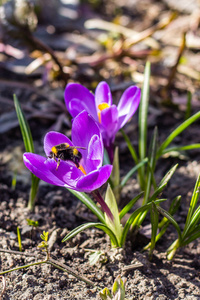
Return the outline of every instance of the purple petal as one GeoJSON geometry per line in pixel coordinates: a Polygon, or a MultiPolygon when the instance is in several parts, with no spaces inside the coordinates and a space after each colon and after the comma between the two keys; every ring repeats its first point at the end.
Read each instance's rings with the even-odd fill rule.
{"type": "Polygon", "coordinates": [[[47,168],[51,171],[53,175],[63,182],[66,187],[74,189],[76,188],[76,185],[78,181],[84,174],[75,166],[73,162],[67,161],[61,161],[59,166],[57,170],[56,169],[57,164],[56,163],[54,160],[50,159],[49,158],[46,162],[47,168]]]}
{"type": "Polygon", "coordinates": [[[112,97],[110,89],[107,83],[103,81],[104,82],[100,82],[97,87],[95,91],[95,98],[96,106],[98,109],[98,105],[101,103],[107,103],[110,107],[112,104],[112,97]]]}
{"type": "Polygon", "coordinates": [[[68,110],[72,116],[73,117],[75,117],[81,112],[85,109],[88,113],[92,115],[94,119],[98,120],[97,115],[94,96],[88,89],[81,85],[76,83],[71,83],[66,86],[65,93],[65,102],[68,110]]]}
{"type": "Polygon", "coordinates": [[[60,132],[51,131],[46,134],[44,140],[44,150],[46,155],[49,156],[50,152],[52,147],[58,145],[62,143],[67,143],[71,146],[73,146],[73,144],[70,139],[63,134],[59,133],[60,132]]]}
{"type": "MultiPolygon", "coordinates": [[[[51,172],[47,164],[45,163],[47,162],[46,158],[36,154],[30,153],[24,153],[23,158],[25,166],[36,176],[42,180],[48,183],[59,186],[64,186],[65,182],[64,182],[61,180],[51,172]]],[[[56,162],[54,162],[55,167],[56,169],[56,162]]]]}
{"type": "Polygon", "coordinates": [[[101,167],[102,166],[103,158],[103,148],[101,145],[102,142],[98,135],[94,135],[91,139],[89,144],[88,147],[87,164],[86,168],[86,172],[88,173],[97,169],[101,167]]]}
{"type": "Polygon", "coordinates": [[[100,187],[107,181],[110,176],[112,169],[112,165],[106,165],[102,167],[97,171],[95,171],[83,177],[78,181],[76,189],[80,191],[86,192],[90,192],[100,187]]]}
{"type": "Polygon", "coordinates": [[[114,139],[116,133],[118,129],[118,111],[116,106],[114,105],[113,105],[109,108],[105,108],[107,109],[102,110],[101,115],[101,124],[103,127],[105,132],[103,135],[103,137],[106,132],[106,136],[110,139],[114,139]]]}
{"type": "Polygon", "coordinates": [[[125,124],[132,116],[136,111],[138,107],[140,102],[140,98],[141,92],[139,88],[135,86],[132,86],[127,89],[126,89],[121,98],[118,105],[119,119],[119,129],[123,127],[125,124]]]}
{"type": "Polygon", "coordinates": [[[103,153],[103,144],[102,139],[99,128],[95,121],[94,121],[92,117],[90,117],[86,111],[84,111],[78,115],[74,120],[72,126],[72,141],[75,146],[79,146],[84,147],[87,149],[85,150],[79,150],[83,156],[83,160],[85,164],[83,166],[85,167],[87,163],[88,150],[90,143],[90,141],[94,135],[98,137],[99,137],[99,153],[103,153]]]}

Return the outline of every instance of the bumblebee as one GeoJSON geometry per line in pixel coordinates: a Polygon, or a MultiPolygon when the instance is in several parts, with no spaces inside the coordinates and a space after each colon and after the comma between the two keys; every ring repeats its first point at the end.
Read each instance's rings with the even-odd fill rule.
{"type": "Polygon", "coordinates": [[[57,165],[56,170],[57,170],[60,164],[60,160],[67,161],[65,160],[73,161],[71,162],[75,163],[76,167],[79,168],[79,163],[82,157],[82,154],[76,149],[87,149],[83,147],[79,147],[71,146],[67,143],[62,143],[52,147],[51,150],[50,155],[47,157],[52,158],[57,162],[57,165]]]}

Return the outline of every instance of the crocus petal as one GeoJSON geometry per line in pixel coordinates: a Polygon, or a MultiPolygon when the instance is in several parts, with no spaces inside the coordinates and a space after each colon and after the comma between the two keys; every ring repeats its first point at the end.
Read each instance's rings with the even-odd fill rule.
{"type": "Polygon", "coordinates": [[[127,89],[126,89],[121,98],[118,105],[119,119],[119,125],[118,123],[119,129],[123,127],[125,124],[132,116],[136,111],[139,105],[140,101],[140,97],[141,93],[139,88],[135,86],[132,86],[127,89]]]}
{"type": "Polygon", "coordinates": [[[86,176],[84,176],[77,182],[77,186],[76,189],[80,191],[86,192],[90,192],[100,187],[107,181],[110,176],[112,170],[112,166],[110,165],[106,165],[102,167],[97,171],[95,171],[91,173],[86,176]]]}
{"type": "MultiPolygon", "coordinates": [[[[50,171],[49,167],[46,163],[47,159],[46,158],[36,154],[30,153],[24,153],[23,158],[25,166],[36,176],[42,180],[48,183],[59,186],[64,186],[65,184],[65,182],[64,182],[56,176],[50,171]]],[[[56,167],[56,162],[54,162],[55,164],[55,169],[56,167]]]]}
{"type": "Polygon", "coordinates": [[[52,147],[58,145],[62,143],[67,143],[71,146],[73,146],[73,144],[70,139],[63,134],[59,133],[60,132],[51,131],[46,134],[44,140],[44,150],[46,155],[49,156],[50,152],[52,147]]]}
{"type": "Polygon", "coordinates": [[[110,107],[112,104],[112,97],[110,89],[107,83],[103,81],[104,82],[100,82],[96,88],[95,93],[95,97],[96,107],[98,110],[98,105],[101,103],[107,103],[110,107]]]}
{"type": "Polygon", "coordinates": [[[102,141],[101,140],[98,135],[94,135],[91,139],[89,144],[88,147],[87,164],[86,168],[86,172],[88,173],[97,169],[101,167],[102,166],[103,158],[103,149],[101,146],[102,141]]]}
{"type": "Polygon", "coordinates": [[[88,89],[81,85],[76,83],[71,83],[66,86],[65,93],[65,102],[68,110],[72,116],[72,117],[76,117],[78,113],[82,112],[84,108],[88,113],[92,115],[95,120],[98,120],[97,115],[94,96],[88,89]]]}
{"type": "Polygon", "coordinates": [[[60,164],[57,170],[56,169],[56,163],[54,160],[48,159],[46,162],[47,168],[51,171],[53,175],[63,182],[66,187],[74,189],[76,188],[76,185],[78,181],[84,174],[71,162],[64,161],[60,161],[60,164]]]}
{"type": "Polygon", "coordinates": [[[101,124],[106,132],[106,133],[109,138],[115,135],[118,129],[118,111],[116,106],[114,105],[113,105],[109,108],[104,109],[101,113],[101,124]]]}
{"type": "MultiPolygon", "coordinates": [[[[87,161],[88,151],[89,146],[91,138],[95,135],[99,137],[99,144],[100,150],[98,151],[103,151],[103,144],[101,135],[98,126],[93,119],[86,111],[84,111],[78,115],[74,120],[72,126],[72,141],[74,145],[84,147],[87,149],[85,150],[79,149],[83,157],[83,161],[85,162],[87,161]]],[[[87,166],[83,165],[84,169],[87,166]]]]}

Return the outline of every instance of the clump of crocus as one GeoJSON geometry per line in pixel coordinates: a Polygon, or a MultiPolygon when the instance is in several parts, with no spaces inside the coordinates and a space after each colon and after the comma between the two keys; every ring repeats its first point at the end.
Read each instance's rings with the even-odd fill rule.
{"type": "Polygon", "coordinates": [[[140,97],[141,93],[139,88],[135,86],[131,86],[125,90],[117,106],[112,103],[112,97],[110,89],[106,82],[99,82],[94,95],[88,89],[81,85],[76,83],[71,83],[66,86],[65,93],[65,100],[67,108],[73,118],[77,116],[81,111],[86,110],[95,120],[98,124],[100,128],[103,138],[104,145],[108,152],[111,162],[113,159],[113,145],[117,131],[122,128],[133,115],[136,111],[138,107],[140,101],[140,97]]]}
{"type": "Polygon", "coordinates": [[[103,143],[101,134],[99,128],[91,116],[90,117],[85,110],[74,119],[72,126],[72,141],[66,136],[57,132],[51,132],[47,133],[44,139],[44,149],[46,157],[41,156],[33,153],[25,153],[23,157],[25,165],[31,172],[44,181],[54,185],[61,186],[81,192],[91,192],[102,186],[108,179],[112,170],[112,165],[106,165],[102,166],[103,158],[103,143]],[[52,149],[53,151],[55,146],[65,143],[71,147],[73,147],[81,153],[81,158],[78,164],[70,160],[60,160],[59,165],[56,157],[52,157],[52,149]]]}

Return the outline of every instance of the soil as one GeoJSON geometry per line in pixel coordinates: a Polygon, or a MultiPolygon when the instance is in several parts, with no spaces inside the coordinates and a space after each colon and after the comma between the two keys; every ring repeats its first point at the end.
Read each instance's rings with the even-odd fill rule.
{"type": "MultiPolygon", "coordinates": [[[[45,254],[38,247],[43,231],[48,231],[50,236],[49,249],[51,258],[69,267],[74,271],[93,282],[94,286],[89,285],[79,279],[48,264],[37,265],[9,273],[0,278],[0,299],[5,300],[33,300],[66,300],[100,299],[98,290],[107,287],[111,290],[114,281],[118,275],[126,279],[126,299],[163,300],[200,299],[200,238],[179,250],[172,261],[166,260],[166,250],[178,236],[173,227],[169,226],[166,233],[157,244],[151,260],[143,248],[149,241],[148,231],[149,225],[149,215],[136,236],[130,235],[123,249],[112,249],[108,237],[98,229],[89,229],[81,233],[66,243],[61,242],[64,236],[75,227],[89,221],[96,221],[95,217],[67,190],[40,182],[34,214],[27,209],[31,178],[29,171],[23,166],[22,157],[24,148],[12,100],[13,92],[17,95],[28,119],[33,136],[36,153],[43,155],[43,136],[50,130],[61,131],[70,137],[70,119],[65,108],[63,98],[63,79],[55,76],[53,64],[42,66],[33,73],[27,75],[25,69],[34,59],[27,50],[23,59],[16,59],[17,50],[22,51],[19,46],[11,55],[3,50],[0,80],[1,97],[0,142],[1,155],[0,164],[0,267],[1,271],[10,269],[45,259],[45,254]],[[101,258],[95,265],[91,265],[89,259],[90,254],[97,250],[102,251],[101,258]],[[22,253],[18,250],[17,227],[19,227],[22,239],[22,253]],[[34,228],[27,225],[27,218],[38,222],[38,227],[34,228]],[[54,75],[48,70],[52,68],[54,75]],[[2,283],[5,278],[6,286],[2,283]]],[[[124,27],[127,21],[130,28],[133,21],[138,32],[153,25],[155,14],[170,12],[171,1],[135,1],[122,5],[121,1],[107,1],[103,12],[97,1],[87,1],[81,6],[71,8],[80,15],[66,24],[62,15],[52,11],[46,14],[42,10],[36,35],[53,48],[67,70],[70,80],[80,82],[93,90],[96,83],[103,79],[108,81],[112,88],[114,100],[119,98],[120,92],[135,81],[141,87],[141,81],[137,79],[144,69],[145,58],[122,57],[121,62],[114,57],[102,64],[79,63],[84,56],[103,53],[102,48],[96,38],[97,32],[80,31],[84,20],[97,16],[110,20],[119,9],[124,27]],[[49,23],[57,29],[52,38],[44,30],[44,26],[49,23]],[[130,13],[130,4],[138,11],[130,13]],[[77,37],[82,39],[79,45],[75,44],[77,37]],[[72,29],[74,35],[68,34],[72,29]],[[130,63],[132,70],[127,68],[130,63]],[[151,12],[147,18],[147,11],[151,12]]],[[[193,90],[192,113],[199,111],[199,82],[189,74],[177,73],[165,102],[161,96],[161,91],[175,59],[169,54],[165,60],[159,60],[155,57],[149,57],[152,62],[152,77],[148,123],[148,140],[155,126],[158,126],[160,143],[176,127],[185,119],[187,91],[193,90]]],[[[176,154],[172,157],[165,157],[160,160],[156,169],[156,181],[159,182],[167,171],[178,162],[179,166],[162,195],[168,200],[162,206],[167,209],[175,196],[182,195],[181,205],[174,217],[183,230],[193,189],[200,170],[200,153],[197,149],[186,153],[176,154]]],[[[120,133],[116,136],[116,145],[119,146],[120,157],[121,179],[135,165],[120,133]]],[[[199,142],[199,120],[175,140],[175,144],[184,145],[199,142]]],[[[122,191],[121,206],[131,200],[140,190],[136,178],[132,177],[122,191]]],[[[137,115],[124,128],[133,143],[137,148],[137,115]]],[[[193,66],[196,72],[200,71],[196,58],[197,48],[188,48],[186,55],[190,71],[193,66]]],[[[174,52],[174,39],[168,45],[160,38],[163,54],[174,52]]],[[[176,1],[180,17],[191,18],[192,13],[181,7],[181,1],[176,1]]],[[[197,5],[194,0],[192,5],[197,5]]],[[[101,193],[105,192],[104,186],[101,193]]]]}

